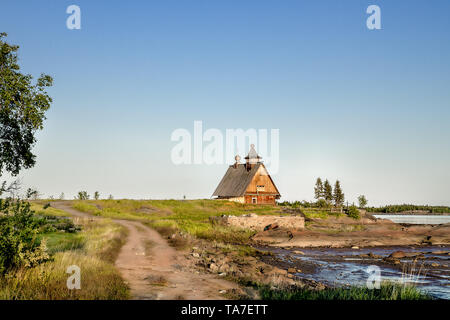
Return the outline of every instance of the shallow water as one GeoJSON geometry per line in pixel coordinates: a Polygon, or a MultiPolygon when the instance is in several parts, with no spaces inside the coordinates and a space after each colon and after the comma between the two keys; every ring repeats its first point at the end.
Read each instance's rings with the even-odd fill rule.
{"type": "MultiPolygon", "coordinates": [[[[263,248],[274,253],[276,257],[292,266],[305,266],[305,272],[295,274],[299,277],[317,281],[333,286],[365,285],[369,277],[368,269],[369,265],[377,265],[381,272],[381,280],[402,281],[413,283],[419,288],[427,292],[435,298],[450,299],[450,256],[432,253],[438,251],[449,251],[450,247],[421,246],[419,247],[389,247],[367,248],[356,250],[345,248],[313,248],[309,249],[301,248],[295,249],[263,248]],[[385,263],[380,259],[358,257],[359,255],[372,253],[384,257],[398,250],[406,252],[423,252],[426,259],[417,262],[412,276],[407,276],[400,270],[391,265],[385,263]],[[305,255],[292,253],[296,250],[302,251],[305,255]],[[438,263],[440,267],[431,267],[431,263],[438,263]]],[[[413,260],[400,260],[411,266],[413,260]]]]}

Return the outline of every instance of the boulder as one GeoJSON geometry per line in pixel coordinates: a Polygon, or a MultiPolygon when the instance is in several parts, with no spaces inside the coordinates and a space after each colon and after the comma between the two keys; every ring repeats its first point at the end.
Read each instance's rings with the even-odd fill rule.
{"type": "Polygon", "coordinates": [[[222,272],[227,272],[231,271],[231,268],[229,264],[225,263],[221,265],[218,269],[218,271],[224,273],[222,272]]]}
{"type": "Polygon", "coordinates": [[[368,257],[375,259],[380,259],[383,258],[379,255],[373,254],[371,251],[368,255],[368,257]]]}
{"type": "Polygon", "coordinates": [[[446,251],[435,251],[431,253],[434,254],[439,255],[446,254],[448,253],[446,251]]]}
{"type": "Polygon", "coordinates": [[[398,259],[403,258],[407,257],[406,256],[405,252],[401,251],[396,251],[392,253],[388,256],[391,258],[398,259]]]}
{"type": "Polygon", "coordinates": [[[215,272],[216,272],[220,269],[219,268],[215,263],[211,263],[209,266],[210,271],[215,272]]]}

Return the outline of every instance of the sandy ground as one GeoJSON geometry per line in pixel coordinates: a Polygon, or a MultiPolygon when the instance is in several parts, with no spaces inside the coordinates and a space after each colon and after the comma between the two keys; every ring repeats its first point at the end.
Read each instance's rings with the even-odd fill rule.
{"type": "MultiPolygon", "coordinates": [[[[175,250],[159,233],[139,222],[124,220],[112,220],[128,229],[127,241],[121,249],[115,264],[131,290],[132,299],[147,300],[164,300],[185,299],[194,300],[225,299],[224,292],[228,293],[233,290],[240,290],[236,284],[216,277],[215,275],[199,273],[194,267],[193,263],[184,257],[183,253],[175,250]]],[[[89,217],[93,219],[101,219],[71,208],[66,202],[54,202],[51,206],[65,211],[73,216],[82,217],[89,217]]]]}

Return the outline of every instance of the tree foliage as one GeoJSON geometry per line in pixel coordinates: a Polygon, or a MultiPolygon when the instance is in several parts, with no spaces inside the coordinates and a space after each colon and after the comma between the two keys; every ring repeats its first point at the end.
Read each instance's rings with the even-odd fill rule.
{"type": "Polygon", "coordinates": [[[322,181],[320,177],[318,177],[316,181],[315,188],[314,186],[315,199],[319,200],[319,199],[323,198],[324,194],[324,187],[322,181]]]}
{"type": "MultiPolygon", "coordinates": [[[[52,77],[43,74],[38,78],[36,83],[32,84],[32,75],[21,74],[17,56],[18,46],[8,44],[4,39],[7,35],[0,32],[0,177],[5,171],[16,176],[21,169],[31,168],[35,163],[35,156],[31,151],[36,141],[35,134],[38,130],[42,129],[45,118],[45,113],[49,108],[52,100],[45,90],[52,85],[52,77]]],[[[0,199],[0,274],[3,274],[14,268],[31,267],[49,259],[45,241],[38,238],[39,228],[39,221],[34,214],[28,202],[17,199],[22,183],[17,179],[8,186],[3,182],[0,187],[0,197],[5,193],[10,195],[5,199],[0,199]]],[[[37,190],[28,189],[26,193],[26,198],[36,198],[39,194],[37,190]]]]}
{"type": "Polygon", "coordinates": [[[89,200],[90,196],[89,195],[86,191],[79,191],[76,197],[77,200],[89,200]]]}
{"type": "Polygon", "coordinates": [[[39,232],[39,223],[30,209],[30,203],[22,201],[14,201],[10,199],[0,199],[0,211],[3,213],[0,216],[0,275],[14,268],[25,267],[32,267],[40,263],[49,259],[45,241],[41,241],[37,236],[39,232]]]}
{"type": "Polygon", "coordinates": [[[35,163],[35,156],[32,152],[32,148],[36,142],[35,135],[36,131],[42,129],[45,118],[45,113],[50,107],[52,101],[51,97],[47,94],[46,88],[52,86],[53,80],[50,76],[43,74],[37,79],[36,83],[32,82],[32,76],[28,74],[21,74],[19,65],[17,53],[19,46],[9,44],[3,39],[8,35],[5,33],[0,33],[0,175],[5,171],[13,175],[17,175],[22,168],[26,169],[32,167],[35,163]]]}
{"type": "Polygon", "coordinates": [[[358,198],[359,207],[361,208],[365,208],[368,202],[368,201],[364,195],[360,195],[358,198]]]}
{"type": "Polygon", "coordinates": [[[333,193],[333,197],[334,203],[336,207],[342,207],[342,206],[344,203],[345,197],[341,187],[340,182],[338,179],[335,183],[335,185],[333,193]]]}
{"type": "Polygon", "coordinates": [[[323,192],[324,198],[329,204],[332,202],[333,198],[333,194],[332,187],[327,178],[324,183],[324,188],[323,186],[324,191],[323,192]]]}

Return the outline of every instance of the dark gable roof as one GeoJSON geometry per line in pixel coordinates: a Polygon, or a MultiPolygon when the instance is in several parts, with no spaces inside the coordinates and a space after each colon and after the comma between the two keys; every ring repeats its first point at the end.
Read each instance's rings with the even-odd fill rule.
{"type": "Polygon", "coordinates": [[[232,197],[243,196],[247,188],[255,174],[258,170],[262,163],[256,163],[248,172],[246,169],[245,164],[239,164],[236,169],[232,164],[228,169],[212,196],[225,197],[232,197]]]}

